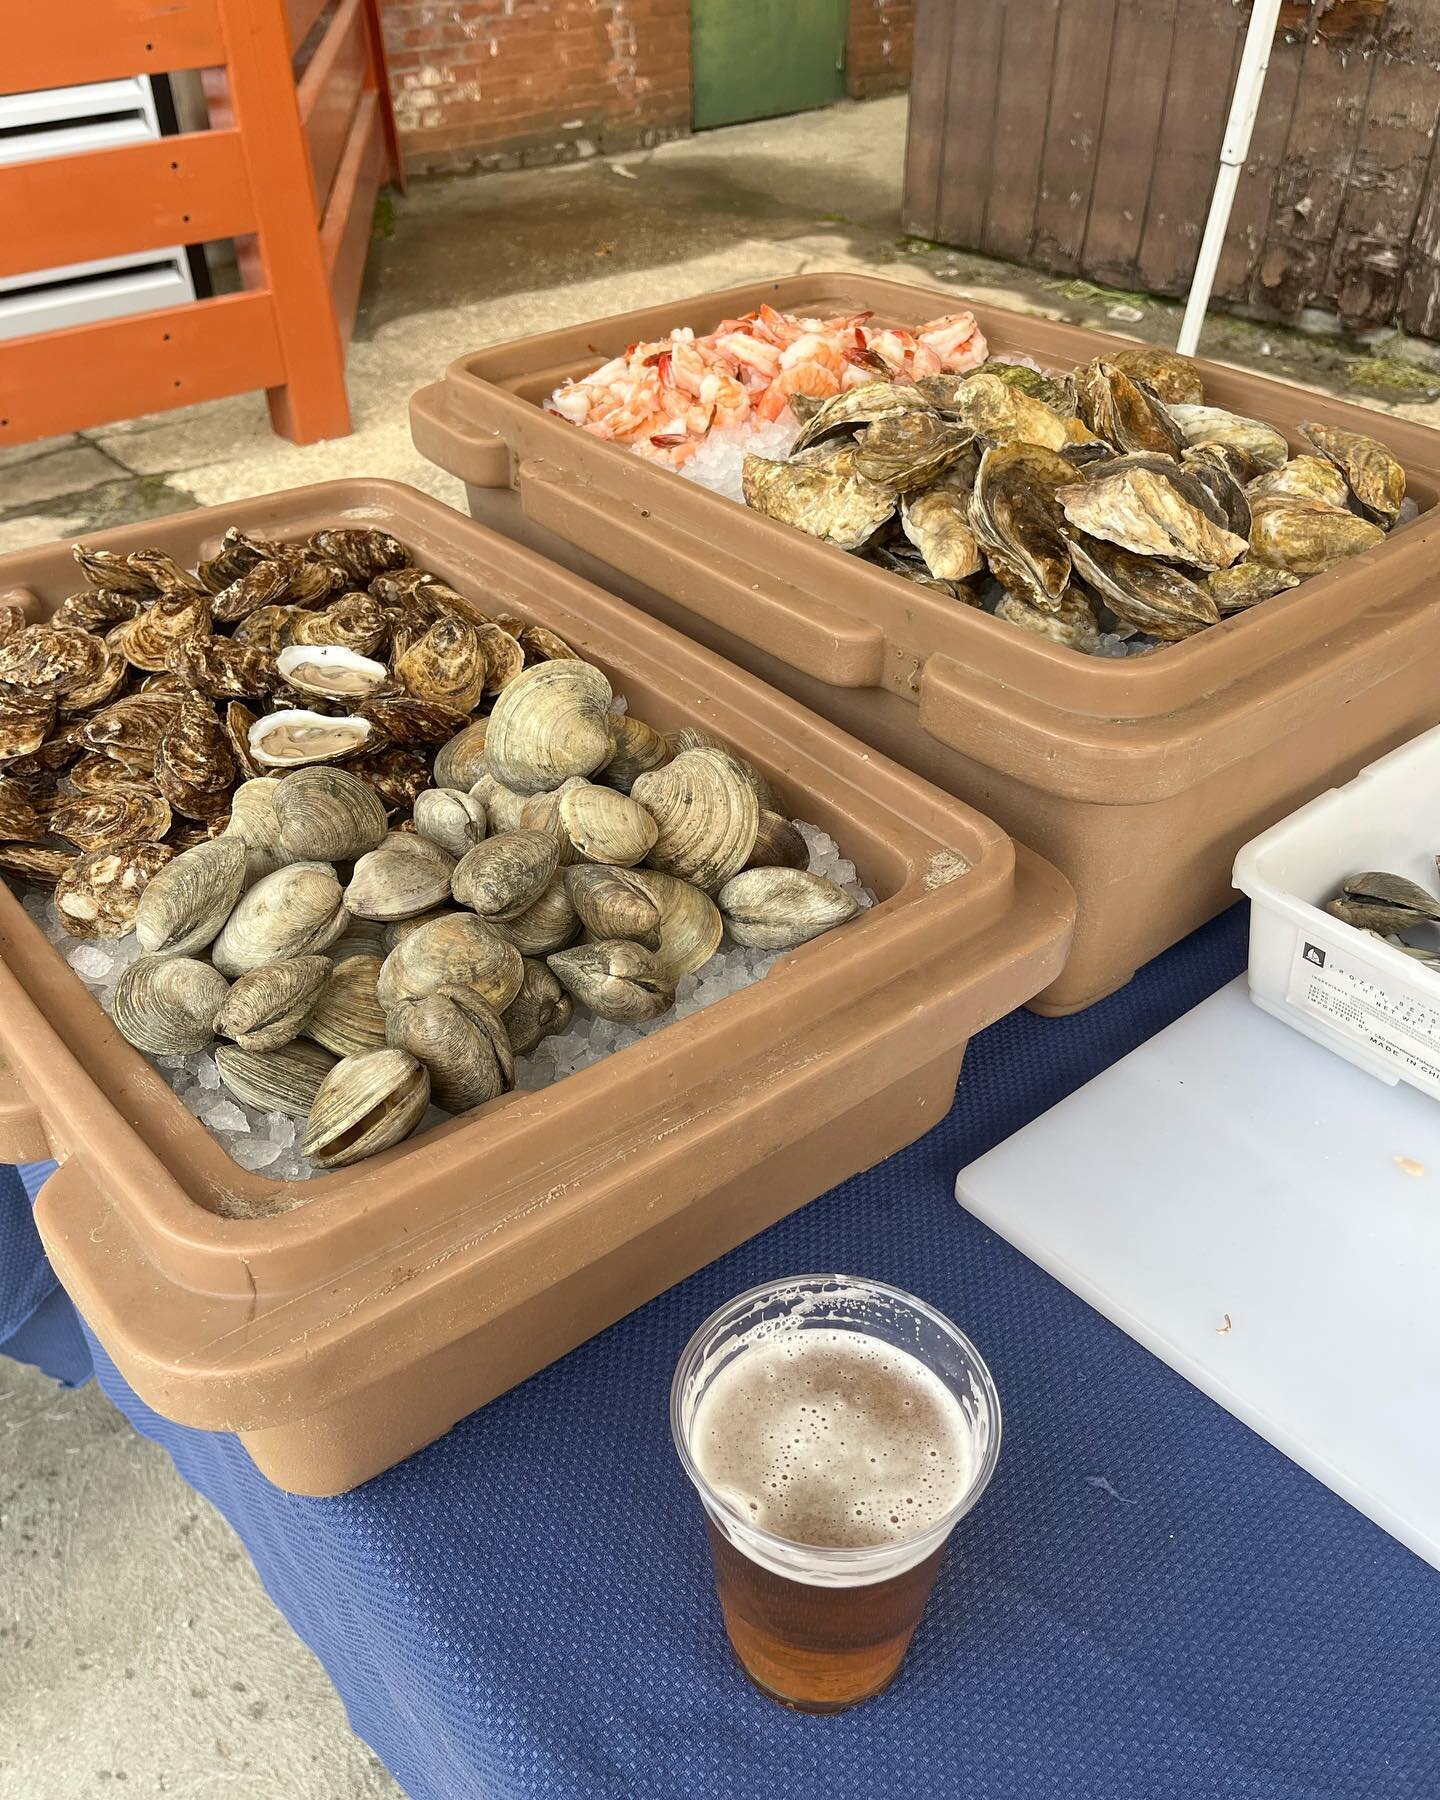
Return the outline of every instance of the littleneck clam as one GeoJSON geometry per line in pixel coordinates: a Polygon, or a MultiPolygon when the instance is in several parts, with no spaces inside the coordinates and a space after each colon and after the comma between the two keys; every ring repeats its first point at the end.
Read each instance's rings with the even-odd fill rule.
{"type": "Polygon", "coordinates": [[[338,938],[348,922],[340,883],[329,863],[297,862],[279,868],[249,888],[231,913],[212,948],[212,960],[221,972],[232,978],[268,964],[323,951],[338,938]]]}
{"type": "Polygon", "coordinates": [[[216,1047],[214,1058],[225,1087],[239,1099],[263,1111],[278,1110],[299,1118],[307,1115],[326,1076],[335,1065],[335,1058],[318,1045],[298,1038],[276,1049],[260,1052],[245,1050],[236,1045],[226,1044],[216,1047]]]}
{"type": "Polygon", "coordinates": [[[637,871],[660,907],[658,962],[663,977],[674,985],[685,975],[700,969],[719,948],[723,933],[723,919],[710,896],[691,883],[654,870],[637,871]]]}
{"type": "Polygon", "coordinates": [[[730,936],[743,945],[769,950],[791,949],[854,917],[860,909],[854,898],[827,877],[805,869],[750,869],[735,876],[721,890],[716,900],[730,936]]]}
{"type": "MultiPolygon", "coordinates": [[[[549,833],[521,829],[496,835],[471,848],[455,868],[451,888],[456,901],[492,922],[512,919],[523,913],[534,903],[555,874],[560,860],[555,840],[549,833]]],[[[553,663],[542,667],[564,667],[553,663]]]]}
{"type": "Polygon", "coordinates": [[[321,1168],[336,1168],[351,1164],[402,1141],[422,1118],[429,1102],[430,1079],[423,1065],[406,1052],[389,1047],[340,1060],[324,1077],[309,1110],[301,1148],[321,1168]]]}
{"type": "Polygon", "coordinates": [[[628,938],[653,950],[659,948],[662,907],[653,884],[657,879],[655,873],[580,864],[564,869],[560,874],[573,910],[589,933],[597,939],[628,938]]]}
{"type": "Polygon", "coordinates": [[[377,995],[377,982],[383,964],[381,956],[362,952],[334,961],[325,983],[301,1027],[303,1035],[340,1057],[383,1047],[385,1043],[385,1014],[377,995]]]}
{"type": "Polygon", "coordinates": [[[467,986],[482,994],[498,1011],[504,1011],[519,990],[523,976],[521,953],[493,926],[470,913],[452,913],[424,922],[398,941],[386,958],[377,978],[377,999],[386,1008],[405,998],[418,998],[447,986],[467,986]]]}
{"type": "Polygon", "coordinates": [[[452,1113],[464,1112],[508,1091],[514,1080],[513,1053],[500,1014],[471,988],[445,988],[419,999],[402,1000],[388,1012],[386,1023],[387,1043],[412,1055],[428,1072],[431,1096],[437,1105],[452,1113]]]}
{"type": "Polygon", "coordinates": [[[735,761],[724,752],[706,747],[684,751],[665,766],[636,778],[631,795],[655,820],[659,833],[646,859],[651,866],[712,892],[745,866],[754,847],[759,821],[759,804],[753,787],[735,761]]]}
{"type": "Polygon", "coordinates": [[[515,1056],[528,1056],[545,1036],[564,1031],[573,1013],[573,1004],[559,982],[543,962],[526,958],[521,988],[500,1016],[515,1056]]]}
{"type": "Polygon", "coordinates": [[[668,761],[671,753],[663,735],[644,721],[628,714],[611,713],[609,723],[615,746],[614,754],[597,778],[606,785],[628,794],[637,776],[668,761]]]}
{"type": "Polygon", "coordinates": [[[280,785],[280,777],[256,777],[242,783],[232,794],[230,818],[223,836],[237,839],[244,845],[246,853],[245,881],[248,886],[290,859],[280,840],[279,824],[274,807],[274,796],[280,785]]]}
{"type": "MultiPolygon", "coordinates": [[[[560,867],[579,861],[579,854],[560,818],[561,797],[571,788],[588,786],[583,777],[573,775],[557,787],[540,794],[527,796],[519,809],[516,824],[509,828],[543,832],[554,838],[557,847],[560,867]]],[[[497,810],[503,817],[505,810],[503,804],[497,810]]]]}
{"type": "Polygon", "coordinates": [[[809,852],[803,836],[790,820],[778,812],[761,808],[756,838],[747,866],[782,866],[800,869],[808,865],[809,852]]]}
{"type": "Polygon", "coordinates": [[[184,956],[145,956],[123,970],[115,986],[111,1014],[115,1027],[130,1044],[153,1055],[184,1054],[205,1049],[214,1039],[214,1019],[229,990],[224,975],[207,963],[184,956]]]}
{"type": "Polygon", "coordinates": [[[289,861],[351,862],[376,849],[386,836],[387,825],[385,808],[372,787],[343,770],[319,764],[297,769],[280,780],[270,797],[282,848],[289,861]]]}
{"type": "Polygon", "coordinates": [[[488,773],[485,750],[489,727],[489,717],[473,720],[439,748],[434,759],[433,780],[436,787],[469,790],[488,773]]]}
{"type": "Polygon", "coordinates": [[[487,829],[486,813],[482,801],[467,792],[457,789],[431,788],[418,797],[413,812],[416,831],[458,860],[471,848],[484,839],[487,829]]]}
{"type": "Polygon", "coordinates": [[[214,941],[242,894],[247,878],[247,850],[242,840],[223,835],[181,852],[152,877],[140,899],[133,923],[137,938],[144,951],[166,956],[192,956],[214,941]]]}
{"type": "Polygon", "coordinates": [[[637,943],[619,939],[579,945],[547,957],[548,966],[568,992],[600,1017],[627,1024],[639,1023],[663,1014],[673,1002],[674,988],[656,954],[637,943]]]}
{"type": "Polygon", "coordinates": [[[622,867],[634,866],[644,860],[657,841],[659,829],[653,816],[634,799],[605,786],[579,782],[561,789],[558,798],[558,820],[575,852],[586,861],[622,867]]]}
{"type": "Polygon", "coordinates": [[[525,808],[535,796],[518,793],[496,781],[494,777],[486,773],[478,779],[468,792],[485,807],[488,829],[492,834],[520,829],[525,808]]]}
{"type": "Polygon", "coordinates": [[[612,688],[600,669],[575,659],[539,663],[508,684],[495,700],[486,741],[487,768],[498,782],[518,793],[532,794],[556,786],[570,775],[592,776],[604,767],[615,751],[609,722],[612,688]]]}
{"type": "Polygon", "coordinates": [[[524,956],[541,956],[562,948],[577,936],[581,928],[581,921],[569,897],[562,872],[553,876],[528,908],[516,916],[496,923],[496,929],[503,933],[524,956]]]}
{"type": "Polygon", "coordinates": [[[215,1032],[250,1050],[271,1050],[291,1041],[299,1033],[331,975],[331,964],[325,956],[313,955],[299,957],[253,969],[237,977],[214,1019],[215,1032]]]}
{"type": "Polygon", "coordinates": [[[362,918],[384,921],[410,918],[439,904],[450,895],[452,877],[457,867],[455,859],[439,845],[416,833],[390,832],[374,850],[359,857],[343,899],[348,912],[362,918]]]}

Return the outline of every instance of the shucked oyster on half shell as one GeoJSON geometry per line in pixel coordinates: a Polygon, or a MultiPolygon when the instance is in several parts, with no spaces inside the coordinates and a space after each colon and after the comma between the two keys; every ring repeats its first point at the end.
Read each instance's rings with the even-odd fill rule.
{"type": "Polygon", "coordinates": [[[752,509],[847,551],[857,549],[896,511],[896,491],[866,478],[851,465],[818,467],[792,462],[777,462],[750,453],[745,456],[742,475],[744,498],[752,509]]]}
{"type": "Polygon", "coordinates": [[[335,760],[363,751],[374,730],[367,720],[354,716],[336,717],[302,709],[284,709],[261,716],[249,730],[249,748],[254,761],[263,768],[286,768],[335,760]]]}
{"type": "Polygon", "coordinates": [[[279,649],[274,665],[280,677],[293,688],[334,700],[347,701],[369,695],[389,681],[389,672],[385,665],[340,645],[292,645],[279,649]]]}

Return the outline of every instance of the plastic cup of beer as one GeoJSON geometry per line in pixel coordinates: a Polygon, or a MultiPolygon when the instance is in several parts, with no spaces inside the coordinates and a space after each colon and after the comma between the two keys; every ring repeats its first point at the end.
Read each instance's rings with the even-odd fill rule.
{"type": "Polygon", "coordinates": [[[765,1695],[788,1707],[811,1712],[838,1712],[881,1693],[897,1674],[934,1583],[952,1530],[983,1494],[998,1461],[1002,1418],[993,1379],[976,1349],[953,1324],[924,1301],[876,1281],[837,1275],[808,1275],[767,1283],[730,1300],[699,1328],[681,1356],[671,1390],[671,1425],[679,1456],[703,1503],[718,1595],[731,1645],[744,1673],[765,1695]]]}

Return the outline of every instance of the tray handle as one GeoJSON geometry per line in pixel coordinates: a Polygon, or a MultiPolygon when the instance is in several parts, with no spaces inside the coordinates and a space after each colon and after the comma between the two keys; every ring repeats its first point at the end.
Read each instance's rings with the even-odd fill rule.
{"type": "Polygon", "coordinates": [[[506,489],[512,485],[513,466],[510,448],[503,437],[468,424],[456,410],[444,380],[418,389],[410,401],[410,421],[413,442],[424,457],[473,488],[506,489]]]}
{"type": "Polygon", "coordinates": [[[0,1060],[0,1162],[12,1164],[45,1160],[53,1154],[39,1112],[13,1070],[0,1060]]]}

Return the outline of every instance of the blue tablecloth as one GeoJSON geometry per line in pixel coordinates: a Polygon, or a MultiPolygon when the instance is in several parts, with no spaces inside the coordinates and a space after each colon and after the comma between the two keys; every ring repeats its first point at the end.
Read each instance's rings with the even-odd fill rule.
{"type": "Polygon", "coordinates": [[[276,1602],[326,1664],[359,1730],[416,1800],[724,1800],[758,1793],[831,1800],[1101,1800],[1156,1796],[1417,1797],[1440,1795],[1440,1582],[1433,1572],[965,1214],[951,1197],[955,1171],[1215,989],[1243,965],[1243,918],[1233,912],[1167,954],[1113,1000],[1065,1022],[1016,1014],[975,1040],[952,1114],[919,1144],[778,1225],[457,1427],[442,1442],[350,1496],[322,1501],[290,1498],[266,1486],[235,1442],[174,1427],[144,1408],[94,1345],[98,1377],[116,1403],[237,1526],[276,1602]],[[699,1515],[667,1439],[666,1399],[671,1369],[691,1328],[728,1294],[773,1275],[819,1269],[864,1271],[925,1295],[972,1333],[996,1373],[1005,1409],[1005,1446],[992,1491],[962,1527],[903,1676],[885,1699],[838,1719],[792,1717],[752,1694],[730,1662],[713,1599],[699,1515]]]}

